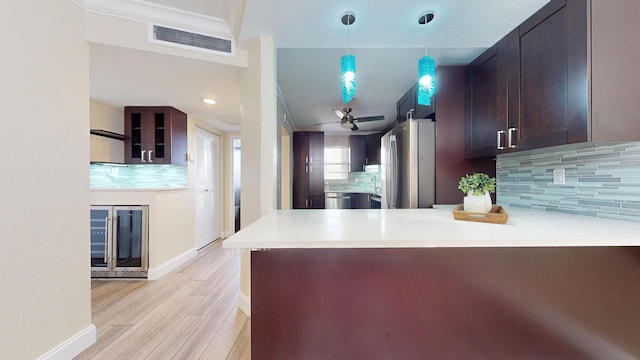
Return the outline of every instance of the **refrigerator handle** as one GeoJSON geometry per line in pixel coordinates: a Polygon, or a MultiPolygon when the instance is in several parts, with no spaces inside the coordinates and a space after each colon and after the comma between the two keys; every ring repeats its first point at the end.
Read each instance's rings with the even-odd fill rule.
{"type": "Polygon", "coordinates": [[[112,236],[112,241],[110,242],[111,246],[109,253],[109,256],[111,264],[110,270],[114,270],[117,265],[116,262],[117,256],[113,255],[117,253],[117,245],[118,241],[117,237],[119,224],[119,215],[116,214],[112,219],[112,227],[113,231],[112,236]]]}
{"type": "Polygon", "coordinates": [[[384,169],[385,173],[385,177],[384,188],[387,206],[387,208],[391,208],[390,204],[391,202],[390,196],[391,178],[391,173],[390,169],[392,164],[391,163],[391,140],[389,137],[389,148],[387,152],[385,153],[386,159],[386,164],[384,169]]]}
{"type": "Polygon", "coordinates": [[[389,184],[388,195],[388,205],[390,209],[396,208],[397,194],[397,190],[398,164],[397,145],[396,140],[394,135],[390,137],[389,153],[390,159],[389,158],[390,170],[389,184]]]}

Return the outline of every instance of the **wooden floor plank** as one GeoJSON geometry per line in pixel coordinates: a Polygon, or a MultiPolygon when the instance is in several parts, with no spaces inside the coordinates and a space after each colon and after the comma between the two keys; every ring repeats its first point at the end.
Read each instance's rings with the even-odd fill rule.
{"type": "Polygon", "coordinates": [[[251,326],[250,321],[246,321],[245,325],[236,340],[236,341],[227,358],[229,360],[250,360],[251,355],[250,348],[250,343],[251,341],[250,336],[250,332],[251,326]]]}
{"type": "Polygon", "coordinates": [[[225,320],[220,328],[218,333],[203,351],[201,356],[198,358],[199,360],[218,359],[226,359],[231,352],[247,322],[248,322],[248,318],[240,311],[236,309],[225,320]]]}
{"type": "Polygon", "coordinates": [[[225,326],[232,314],[238,313],[237,304],[237,299],[233,293],[229,293],[225,298],[223,298],[203,322],[191,338],[184,342],[174,358],[175,359],[210,359],[225,358],[231,349],[234,342],[239,333],[229,333],[229,329],[225,326]],[[212,344],[217,347],[215,356],[205,353],[212,344]],[[226,341],[229,336],[233,337],[230,342],[226,341]],[[223,346],[228,343],[228,346],[223,346]]]}
{"type": "Polygon", "coordinates": [[[182,319],[172,331],[168,333],[164,340],[159,343],[145,358],[149,360],[167,360],[172,359],[175,354],[184,342],[193,337],[194,332],[199,328],[206,316],[202,315],[188,315],[182,319]]]}
{"type": "Polygon", "coordinates": [[[236,341],[249,319],[238,310],[239,278],[239,257],[221,248],[221,242],[217,241],[199,251],[197,256],[156,281],[110,280],[92,280],[92,310],[93,322],[97,328],[97,343],[75,358],[76,360],[153,359],[226,359],[232,350],[241,355],[251,350],[234,348],[234,344],[246,344],[246,340],[236,341]],[[214,351],[219,357],[200,357],[205,353],[210,354],[214,351]]]}

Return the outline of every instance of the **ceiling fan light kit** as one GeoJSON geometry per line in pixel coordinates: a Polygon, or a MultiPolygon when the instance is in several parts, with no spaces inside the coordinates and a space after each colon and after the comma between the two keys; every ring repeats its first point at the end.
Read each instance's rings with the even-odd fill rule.
{"type": "Polygon", "coordinates": [[[347,48],[347,54],[341,58],[341,86],[342,100],[343,104],[346,104],[352,100],[356,91],[356,63],[355,56],[350,54],[350,27],[355,21],[355,14],[349,11],[344,13],[341,17],[341,21],[347,28],[348,37],[347,48]]]}
{"type": "MultiPolygon", "coordinates": [[[[417,103],[420,105],[424,105],[428,106],[431,105],[431,97],[436,93],[436,68],[434,59],[427,55],[426,44],[425,46],[425,56],[419,59],[418,64],[418,80],[417,103]]],[[[426,38],[426,25],[434,19],[434,11],[426,11],[419,16],[418,23],[425,26],[425,40],[426,38]]]]}

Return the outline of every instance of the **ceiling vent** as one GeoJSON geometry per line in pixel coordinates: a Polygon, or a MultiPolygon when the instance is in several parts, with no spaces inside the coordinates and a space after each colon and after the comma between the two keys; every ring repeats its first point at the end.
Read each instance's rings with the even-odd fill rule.
{"type": "Polygon", "coordinates": [[[191,49],[196,48],[200,50],[210,51],[229,55],[233,54],[233,45],[231,40],[180,30],[157,25],[153,25],[152,29],[152,33],[150,37],[151,42],[160,43],[191,49]]]}

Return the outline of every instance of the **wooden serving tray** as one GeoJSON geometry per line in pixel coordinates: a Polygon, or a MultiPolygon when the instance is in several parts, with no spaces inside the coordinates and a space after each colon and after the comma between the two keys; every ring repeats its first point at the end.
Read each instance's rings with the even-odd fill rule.
{"type": "Polygon", "coordinates": [[[508,214],[502,207],[497,205],[493,205],[491,211],[487,213],[467,212],[463,211],[464,207],[463,204],[458,204],[453,211],[453,216],[455,220],[459,220],[481,222],[499,224],[506,224],[508,220],[508,214]]]}

